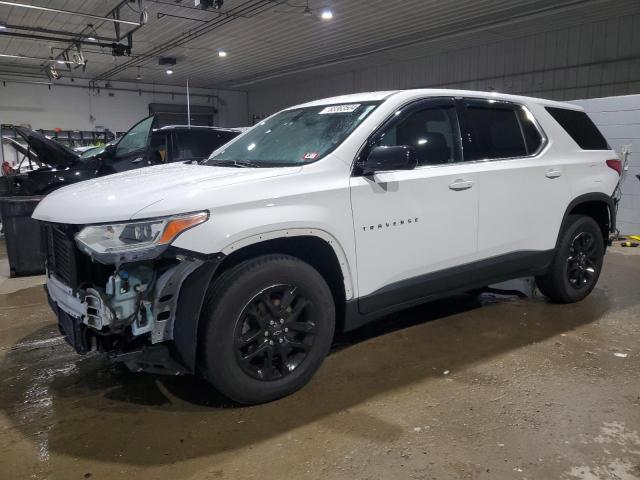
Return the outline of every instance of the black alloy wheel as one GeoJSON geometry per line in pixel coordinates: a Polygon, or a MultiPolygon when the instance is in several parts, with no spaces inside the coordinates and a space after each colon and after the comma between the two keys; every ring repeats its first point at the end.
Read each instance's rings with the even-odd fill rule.
{"type": "Polygon", "coordinates": [[[584,299],[595,287],[602,269],[605,246],[605,237],[601,228],[594,218],[584,215],[569,215],[564,224],[555,249],[553,260],[545,273],[536,277],[537,284],[542,293],[555,303],[572,303],[584,299]]]}
{"type": "Polygon", "coordinates": [[[567,278],[571,286],[576,289],[581,289],[588,286],[594,281],[596,272],[598,269],[598,252],[594,235],[589,232],[584,231],[577,234],[572,240],[570,250],[570,254],[567,260],[567,278]]]}
{"type": "Polygon", "coordinates": [[[322,275],[311,265],[296,257],[282,254],[269,254],[248,259],[226,270],[214,279],[208,290],[200,321],[199,340],[199,370],[217,390],[232,400],[244,404],[264,403],[293,393],[306,384],[321,365],[331,347],[335,326],[335,304],[331,290],[322,275]]]}
{"type": "Polygon", "coordinates": [[[244,308],[236,324],[235,333],[236,357],[242,370],[253,378],[265,381],[278,380],[290,374],[303,363],[313,345],[316,324],[307,314],[311,302],[302,295],[297,287],[290,285],[275,285],[262,291],[252,298],[244,308]]]}

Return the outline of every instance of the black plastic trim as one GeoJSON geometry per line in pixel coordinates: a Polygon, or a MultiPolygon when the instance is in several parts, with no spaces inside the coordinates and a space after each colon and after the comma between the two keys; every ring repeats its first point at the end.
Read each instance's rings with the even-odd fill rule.
{"type": "Polygon", "coordinates": [[[205,295],[213,276],[223,257],[218,257],[206,262],[194,271],[183,281],[178,298],[174,327],[173,345],[179,361],[183,364],[190,373],[194,373],[196,365],[198,324],[205,295]]]}
{"type": "Polygon", "coordinates": [[[375,319],[390,313],[437,299],[499,282],[530,275],[539,275],[548,272],[556,250],[545,250],[543,251],[520,251],[430,273],[391,284],[369,295],[347,302],[345,325],[345,331],[357,328],[375,319]]]}
{"type": "Polygon", "coordinates": [[[616,205],[613,197],[600,192],[593,192],[591,193],[583,194],[573,199],[569,204],[564,214],[556,244],[556,248],[560,240],[560,234],[563,230],[567,218],[572,210],[579,205],[584,203],[597,201],[605,203],[607,205],[609,212],[609,233],[615,233],[616,229],[616,205]]]}

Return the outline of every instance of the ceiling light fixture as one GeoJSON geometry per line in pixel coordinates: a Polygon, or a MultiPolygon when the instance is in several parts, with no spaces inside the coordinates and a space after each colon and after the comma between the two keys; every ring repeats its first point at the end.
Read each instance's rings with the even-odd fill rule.
{"type": "Polygon", "coordinates": [[[166,72],[167,75],[171,75],[175,72],[171,69],[167,69],[166,72]]]}
{"type": "Polygon", "coordinates": [[[0,22],[0,30],[4,30],[7,29],[7,25],[4,23],[0,22]]]}
{"type": "Polygon", "coordinates": [[[226,56],[228,55],[227,52],[225,50],[219,50],[218,52],[218,56],[222,58],[228,57],[226,56]]]}
{"type": "Polygon", "coordinates": [[[321,19],[324,20],[330,20],[334,18],[334,15],[332,11],[328,9],[326,9],[322,11],[321,15],[321,19]]]}
{"type": "Polygon", "coordinates": [[[86,38],[88,39],[86,40],[91,41],[96,41],[96,38],[91,36],[86,38]]]}

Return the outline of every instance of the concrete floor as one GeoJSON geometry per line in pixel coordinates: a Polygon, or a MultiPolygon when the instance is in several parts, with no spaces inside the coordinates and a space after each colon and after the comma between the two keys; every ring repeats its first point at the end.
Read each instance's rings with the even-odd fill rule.
{"type": "Polygon", "coordinates": [[[132,374],[95,356],[78,357],[60,338],[40,285],[1,281],[0,308],[0,479],[317,479],[625,479],[640,478],[640,249],[610,249],[599,285],[590,297],[577,305],[550,305],[542,298],[460,296],[403,312],[339,339],[335,349],[309,386],[293,396],[267,405],[241,409],[227,404],[198,379],[132,374]]]}

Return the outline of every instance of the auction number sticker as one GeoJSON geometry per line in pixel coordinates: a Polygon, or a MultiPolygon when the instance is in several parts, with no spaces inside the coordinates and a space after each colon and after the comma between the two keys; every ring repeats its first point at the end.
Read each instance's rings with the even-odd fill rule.
{"type": "Polygon", "coordinates": [[[351,113],[355,111],[361,104],[344,104],[342,105],[338,105],[328,106],[318,113],[321,114],[326,114],[347,113],[351,113]]]}

